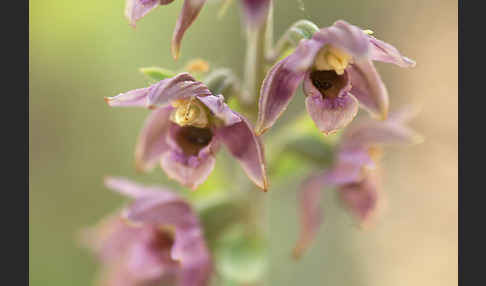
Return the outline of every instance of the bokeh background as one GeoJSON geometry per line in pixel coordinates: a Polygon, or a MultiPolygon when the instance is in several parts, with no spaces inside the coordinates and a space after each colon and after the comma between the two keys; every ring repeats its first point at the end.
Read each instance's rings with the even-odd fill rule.
{"type": "MultiPolygon", "coordinates": [[[[159,170],[147,175],[136,174],[133,167],[133,151],[136,137],[148,111],[135,109],[108,109],[102,97],[147,85],[147,79],[137,71],[139,67],[156,65],[174,69],[180,68],[191,56],[204,58],[214,66],[230,66],[241,76],[245,46],[244,34],[240,27],[240,16],[236,0],[221,20],[215,16],[220,7],[218,1],[209,1],[183,41],[181,59],[175,63],[170,56],[169,42],[182,1],[157,9],[140,21],[136,29],[130,27],[123,15],[124,0],[98,1],[30,0],[30,118],[29,142],[30,218],[30,268],[29,277],[31,285],[91,285],[96,272],[95,261],[88,251],[78,246],[77,237],[80,228],[94,224],[103,216],[121,205],[123,199],[104,188],[101,181],[104,175],[122,175],[145,182],[174,184],[159,170]]],[[[297,235],[295,188],[302,177],[301,171],[289,182],[276,182],[269,194],[269,213],[271,237],[269,279],[271,285],[395,285],[457,285],[457,230],[458,154],[457,147],[458,49],[458,27],[457,2],[450,0],[369,1],[277,0],[275,6],[275,34],[280,35],[292,22],[306,17],[320,26],[331,25],[336,19],[345,19],[354,24],[372,29],[378,37],[397,46],[403,53],[417,61],[416,69],[407,70],[384,64],[377,64],[391,95],[391,108],[396,110],[401,104],[412,103],[422,107],[422,111],[412,123],[413,127],[425,136],[425,143],[414,146],[389,149],[383,160],[385,172],[384,189],[387,207],[373,226],[365,230],[359,229],[331,195],[325,202],[326,219],[315,246],[299,263],[294,262],[289,254],[297,235]]]]}

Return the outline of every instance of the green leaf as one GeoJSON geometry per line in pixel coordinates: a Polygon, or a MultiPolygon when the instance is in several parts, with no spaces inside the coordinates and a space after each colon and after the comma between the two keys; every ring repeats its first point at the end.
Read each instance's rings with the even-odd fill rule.
{"type": "Polygon", "coordinates": [[[242,284],[249,284],[254,283],[262,279],[267,267],[266,245],[264,240],[258,234],[246,232],[244,225],[236,225],[225,232],[218,245],[216,253],[216,266],[225,280],[231,281],[242,284]]]}
{"type": "Polygon", "coordinates": [[[161,80],[172,77],[176,75],[176,72],[166,69],[159,67],[143,67],[145,68],[140,68],[140,72],[141,72],[146,75],[152,79],[159,80],[161,80]]]}

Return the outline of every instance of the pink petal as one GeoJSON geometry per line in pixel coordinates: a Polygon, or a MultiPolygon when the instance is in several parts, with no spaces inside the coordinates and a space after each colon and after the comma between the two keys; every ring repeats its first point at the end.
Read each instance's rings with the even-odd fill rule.
{"type": "Polygon", "coordinates": [[[265,191],[268,189],[268,180],[266,175],[266,171],[263,147],[259,138],[255,134],[251,125],[243,116],[239,115],[241,121],[235,124],[222,127],[217,129],[217,136],[226,146],[232,155],[237,159],[248,176],[258,187],[265,191]]]}
{"type": "Polygon", "coordinates": [[[308,249],[315,239],[321,225],[323,216],[320,203],[321,201],[321,191],[326,186],[325,177],[321,174],[316,174],[306,179],[302,185],[298,194],[299,209],[298,210],[300,221],[300,228],[299,237],[293,252],[294,258],[298,258],[308,249]]]}
{"type": "Polygon", "coordinates": [[[267,129],[271,127],[286,109],[298,86],[302,80],[305,73],[304,71],[296,72],[285,68],[286,64],[286,60],[284,59],[272,67],[272,68],[267,74],[263,82],[260,94],[258,117],[255,132],[259,135],[263,134],[267,129]]]}
{"type": "Polygon", "coordinates": [[[125,13],[125,15],[129,21],[130,25],[134,27],[136,26],[136,22],[143,17],[149,12],[152,10],[157,7],[160,1],[158,0],[126,0],[125,13]]]}
{"type": "Polygon", "coordinates": [[[309,114],[321,132],[328,134],[336,131],[348,125],[354,118],[358,112],[359,106],[357,99],[347,92],[351,89],[351,86],[346,72],[343,76],[346,82],[344,87],[338,93],[331,96],[323,96],[319,90],[314,85],[310,77],[310,73],[307,73],[304,82],[304,93],[307,95],[306,100],[306,107],[309,114]]]}
{"type": "Polygon", "coordinates": [[[172,44],[172,55],[176,60],[179,56],[181,41],[184,35],[185,31],[189,28],[196,18],[206,1],[207,0],[185,0],[183,6],[182,10],[177,21],[176,26],[173,33],[172,44]]]}
{"type": "Polygon", "coordinates": [[[353,148],[357,146],[361,148],[366,148],[382,144],[412,144],[420,142],[423,138],[419,134],[409,127],[403,124],[403,122],[395,120],[390,115],[390,119],[382,121],[378,121],[371,119],[366,120],[364,119],[354,125],[350,126],[343,135],[341,144],[342,148],[353,148]]]}
{"type": "Polygon", "coordinates": [[[372,114],[382,119],[386,118],[388,113],[389,101],[387,89],[382,81],[371,60],[363,59],[352,64],[347,70],[351,79],[352,88],[350,93],[356,97],[360,103],[361,106],[372,114]]]}
{"type": "Polygon", "coordinates": [[[211,154],[203,156],[191,156],[189,157],[181,153],[174,151],[165,153],[162,157],[161,164],[162,169],[167,173],[168,177],[177,181],[184,186],[185,186],[194,190],[205,181],[212,171],[215,164],[215,157],[211,154]]]}
{"type": "Polygon", "coordinates": [[[376,61],[380,61],[388,63],[392,63],[401,67],[413,67],[416,65],[415,61],[401,55],[399,51],[395,47],[372,36],[369,36],[370,42],[370,59],[376,61]]]}
{"type": "Polygon", "coordinates": [[[167,134],[170,123],[169,117],[173,107],[169,106],[167,107],[160,107],[153,111],[146,120],[143,128],[138,138],[135,154],[136,168],[141,171],[147,171],[152,169],[160,160],[163,153],[167,151],[169,147],[166,141],[167,134]]]}
{"type": "Polygon", "coordinates": [[[161,199],[168,201],[172,201],[180,199],[179,197],[169,189],[159,186],[145,186],[134,182],[130,180],[119,177],[106,177],[104,181],[105,186],[110,189],[131,198],[135,199],[152,196],[157,196],[161,199]]]}
{"type": "Polygon", "coordinates": [[[342,20],[337,20],[332,26],[322,29],[315,33],[312,39],[321,42],[322,46],[329,44],[342,50],[353,56],[353,58],[358,59],[367,57],[369,50],[369,40],[368,35],[363,32],[360,28],[347,22],[342,20]]]}
{"type": "Polygon", "coordinates": [[[137,106],[146,107],[151,109],[157,106],[167,106],[170,102],[174,100],[196,96],[202,96],[211,94],[205,85],[197,81],[188,73],[180,73],[173,77],[162,80],[148,87],[134,90],[119,94],[117,96],[105,98],[105,101],[111,106],[137,106]]]}
{"type": "Polygon", "coordinates": [[[368,175],[364,179],[358,183],[354,183],[341,186],[338,190],[340,198],[343,203],[351,212],[355,217],[359,219],[360,223],[364,223],[369,220],[369,219],[376,207],[378,199],[378,184],[377,180],[374,175],[368,175]]]}
{"type": "Polygon", "coordinates": [[[222,120],[227,125],[231,125],[241,121],[238,115],[232,111],[224,101],[224,97],[221,95],[209,95],[207,96],[197,96],[197,100],[198,99],[217,117],[222,120]]]}

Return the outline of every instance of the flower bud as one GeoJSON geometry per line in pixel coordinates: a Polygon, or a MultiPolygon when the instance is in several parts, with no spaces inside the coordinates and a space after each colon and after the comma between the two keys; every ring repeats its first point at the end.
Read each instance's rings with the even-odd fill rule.
{"type": "Polygon", "coordinates": [[[203,81],[213,94],[222,94],[226,99],[233,95],[234,92],[240,91],[241,87],[238,79],[230,69],[225,68],[221,68],[215,70],[207,76],[203,81]]]}
{"type": "Polygon", "coordinates": [[[302,39],[308,39],[312,38],[313,34],[319,30],[318,26],[312,22],[307,20],[300,20],[296,22],[286,31],[284,37],[286,37],[293,45],[297,45],[300,41],[302,39]]]}
{"type": "Polygon", "coordinates": [[[275,49],[271,52],[270,59],[276,59],[282,56],[297,46],[302,39],[311,39],[315,32],[319,31],[319,27],[312,22],[307,20],[300,20],[291,25],[279,40],[276,44],[275,49]]]}

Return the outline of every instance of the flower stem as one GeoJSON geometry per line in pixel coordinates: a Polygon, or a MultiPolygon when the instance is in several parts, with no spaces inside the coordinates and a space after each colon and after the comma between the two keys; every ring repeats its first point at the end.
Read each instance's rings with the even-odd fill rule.
{"type": "MultiPolygon", "coordinates": [[[[256,29],[249,27],[247,30],[247,43],[244,82],[247,91],[247,95],[241,102],[245,112],[251,121],[255,122],[258,115],[258,100],[262,83],[265,77],[267,65],[266,62],[266,51],[273,50],[273,0],[269,4],[269,9],[265,22],[256,29]]],[[[269,209],[269,193],[264,193],[257,189],[252,183],[247,189],[249,202],[247,209],[249,217],[249,228],[257,230],[265,240],[268,240],[269,232],[269,217],[268,213],[269,209]]],[[[268,276],[266,272],[258,285],[267,285],[268,276]]]]}
{"type": "Polygon", "coordinates": [[[266,70],[265,52],[269,49],[271,50],[273,43],[273,1],[270,1],[270,5],[266,21],[257,28],[250,26],[247,29],[247,37],[246,58],[244,76],[245,87],[248,92],[242,99],[242,105],[251,121],[255,122],[258,112],[258,99],[261,85],[264,79],[266,70]]]}

